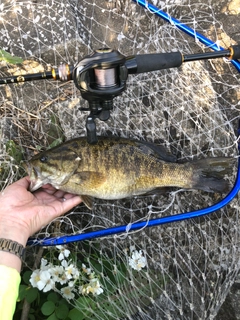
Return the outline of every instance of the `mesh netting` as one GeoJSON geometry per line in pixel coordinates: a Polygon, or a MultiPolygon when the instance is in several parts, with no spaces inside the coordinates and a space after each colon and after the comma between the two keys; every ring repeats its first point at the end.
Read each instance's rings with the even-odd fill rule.
{"type": "MultiPolygon", "coordinates": [[[[212,215],[196,219],[160,226],[69,245],[69,250],[97,275],[103,291],[100,295],[76,293],[69,302],[83,312],[83,319],[214,319],[239,271],[239,213],[238,198],[230,204],[212,215]]],[[[164,144],[180,161],[213,156],[237,156],[236,136],[240,89],[238,73],[230,63],[222,59],[184,63],[180,68],[129,76],[126,92],[114,99],[114,108],[107,122],[96,121],[98,134],[108,136],[113,135],[164,144]]],[[[40,0],[24,1],[4,1],[0,5],[0,36],[2,49],[24,59],[22,64],[14,65],[1,61],[1,76],[40,72],[63,62],[73,65],[95,49],[109,47],[117,50],[126,56],[136,54],[178,51],[187,54],[206,51],[205,47],[196,40],[179,31],[174,25],[166,23],[149,11],[130,1],[40,0]]],[[[72,81],[64,83],[43,80],[17,85],[5,85],[0,87],[0,140],[1,188],[21,177],[22,172],[16,157],[23,153],[25,160],[41,149],[63,140],[86,135],[85,123],[88,113],[78,110],[86,105],[72,81]]],[[[162,194],[156,194],[115,201],[96,200],[93,210],[88,210],[83,204],[40,231],[36,237],[59,236],[91,231],[170,215],[210,206],[221,199],[219,195],[198,191],[173,190],[162,194]]],[[[226,48],[236,43],[224,29],[221,17],[235,14],[233,0],[224,5],[214,1],[185,0],[173,1],[152,1],[172,16],[226,48]]],[[[236,171],[229,178],[231,185],[235,183],[236,171]]]]}

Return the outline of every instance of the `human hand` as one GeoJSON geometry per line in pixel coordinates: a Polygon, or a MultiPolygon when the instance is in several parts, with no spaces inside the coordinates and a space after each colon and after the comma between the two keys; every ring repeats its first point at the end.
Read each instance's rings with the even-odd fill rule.
{"type": "Polygon", "coordinates": [[[0,238],[10,239],[19,242],[25,246],[28,238],[55,218],[65,213],[81,202],[81,197],[67,193],[56,189],[49,184],[44,186],[40,189],[32,193],[28,190],[30,183],[29,177],[27,176],[7,187],[0,195],[0,238]]]}

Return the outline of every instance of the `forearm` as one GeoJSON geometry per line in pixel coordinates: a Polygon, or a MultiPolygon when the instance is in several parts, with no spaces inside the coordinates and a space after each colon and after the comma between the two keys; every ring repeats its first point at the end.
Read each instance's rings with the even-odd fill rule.
{"type": "MultiPolygon", "coordinates": [[[[14,241],[18,243],[24,247],[26,246],[26,244],[28,236],[22,231],[18,228],[12,224],[11,226],[8,224],[4,223],[4,221],[0,221],[0,238],[14,241]]],[[[5,251],[0,250],[0,264],[9,267],[16,269],[20,274],[21,266],[21,259],[16,255],[12,253],[5,251]]]]}

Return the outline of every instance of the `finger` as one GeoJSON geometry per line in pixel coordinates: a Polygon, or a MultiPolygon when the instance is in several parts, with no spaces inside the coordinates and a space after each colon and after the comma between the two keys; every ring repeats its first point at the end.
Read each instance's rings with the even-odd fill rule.
{"type": "Polygon", "coordinates": [[[50,184],[45,184],[47,185],[43,185],[40,190],[42,191],[46,191],[45,192],[52,195],[53,194],[58,190],[50,184]]]}
{"type": "Polygon", "coordinates": [[[44,192],[50,195],[53,195],[57,197],[62,197],[65,192],[57,189],[50,184],[45,184],[47,185],[44,185],[39,189],[34,192],[34,195],[38,197],[40,193],[41,196],[44,192]]]}
{"type": "Polygon", "coordinates": [[[47,219],[46,223],[50,222],[50,221],[59,216],[64,214],[72,209],[82,202],[80,196],[74,196],[69,194],[65,196],[67,197],[66,201],[61,201],[60,203],[59,199],[56,200],[51,203],[50,207],[54,209],[55,210],[50,210],[46,211],[49,213],[44,217],[47,219]],[[50,212],[50,216],[49,214],[50,212]]]}
{"type": "MultiPolygon", "coordinates": [[[[56,189],[56,188],[49,184],[43,186],[42,187],[39,191],[39,192],[43,191],[47,193],[56,197],[57,198],[63,198],[65,194],[69,194],[64,191],[56,189]]],[[[36,192],[37,194],[37,191],[36,192]]]]}
{"type": "Polygon", "coordinates": [[[59,190],[57,190],[53,195],[57,198],[61,198],[65,197],[66,193],[66,192],[59,190]]]}
{"type": "Polygon", "coordinates": [[[80,196],[74,196],[70,194],[66,194],[65,199],[67,200],[63,202],[62,203],[63,209],[64,213],[65,213],[78,205],[82,202],[82,200],[80,196]]]}
{"type": "Polygon", "coordinates": [[[62,196],[67,200],[73,198],[73,197],[77,196],[77,195],[69,193],[66,193],[62,196]]]}
{"type": "Polygon", "coordinates": [[[26,189],[28,189],[30,185],[30,178],[29,176],[25,176],[25,177],[13,183],[12,186],[17,186],[22,187],[26,189]]]}
{"type": "MultiPolygon", "coordinates": [[[[37,232],[42,226],[46,226],[48,224],[53,220],[69,211],[73,208],[77,206],[82,201],[80,197],[78,196],[72,196],[72,197],[63,202],[60,202],[59,199],[56,199],[50,203],[45,205],[40,205],[37,210],[37,214],[34,215],[34,218],[32,222],[31,232],[30,233],[31,235],[37,232]]],[[[69,194],[65,196],[69,197],[69,194]]]]}

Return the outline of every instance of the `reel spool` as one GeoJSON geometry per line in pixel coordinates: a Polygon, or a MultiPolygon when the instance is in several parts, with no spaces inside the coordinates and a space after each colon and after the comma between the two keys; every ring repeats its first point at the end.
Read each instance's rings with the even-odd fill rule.
{"type": "Polygon", "coordinates": [[[90,111],[90,115],[87,117],[86,124],[88,142],[92,144],[97,142],[95,119],[98,118],[103,121],[109,120],[110,112],[113,108],[113,99],[122,93],[126,88],[126,82],[128,75],[128,70],[125,64],[126,58],[117,51],[108,48],[104,48],[95,51],[94,53],[86,57],[77,64],[73,71],[73,75],[72,77],[76,86],[80,91],[83,98],[87,100],[90,108],[86,109],[81,108],[82,111],[90,111]]]}

